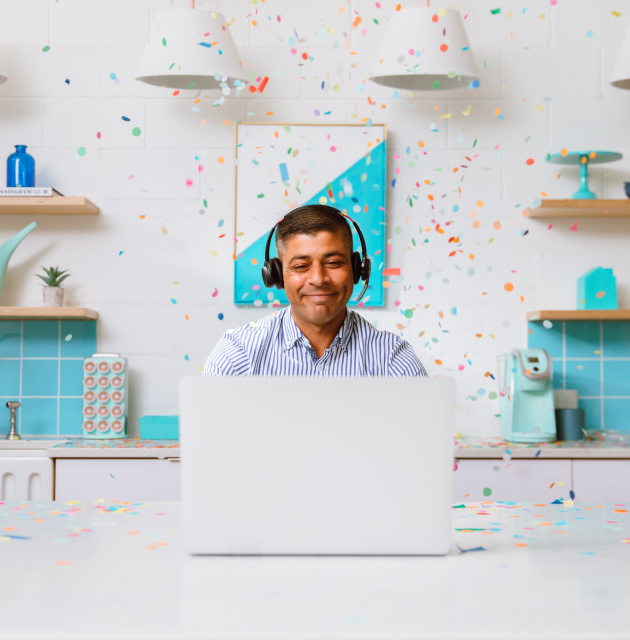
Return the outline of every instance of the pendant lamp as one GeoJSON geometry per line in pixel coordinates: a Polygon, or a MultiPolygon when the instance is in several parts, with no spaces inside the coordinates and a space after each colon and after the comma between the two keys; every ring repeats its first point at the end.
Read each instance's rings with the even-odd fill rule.
{"type": "Polygon", "coordinates": [[[231,82],[237,86],[245,82],[245,77],[240,59],[223,15],[215,12],[195,9],[193,0],[190,9],[171,9],[159,11],[152,27],[136,79],[152,85],[176,89],[191,89],[198,90],[223,88],[223,94],[231,92],[226,83],[231,82]]]}
{"type": "Polygon", "coordinates": [[[436,90],[466,88],[475,88],[479,86],[479,76],[469,45],[462,18],[458,11],[444,8],[432,9],[425,0],[425,7],[402,9],[394,13],[371,72],[371,80],[379,84],[395,88],[410,90],[436,90]]]}
{"type": "Polygon", "coordinates": [[[609,83],[618,88],[627,90],[630,89],[630,27],[626,33],[619,52],[610,78],[609,83]]]}

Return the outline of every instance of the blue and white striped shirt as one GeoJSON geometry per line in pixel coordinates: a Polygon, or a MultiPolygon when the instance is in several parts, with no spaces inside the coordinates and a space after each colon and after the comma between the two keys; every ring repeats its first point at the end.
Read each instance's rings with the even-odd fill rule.
{"type": "Polygon", "coordinates": [[[289,306],[257,321],[226,332],[221,338],[209,356],[203,371],[203,376],[219,376],[234,375],[241,376],[264,375],[293,376],[386,376],[395,377],[424,376],[428,375],[408,342],[390,332],[377,330],[364,318],[348,308],[343,325],[331,345],[319,360],[314,348],[293,320],[289,306]]]}

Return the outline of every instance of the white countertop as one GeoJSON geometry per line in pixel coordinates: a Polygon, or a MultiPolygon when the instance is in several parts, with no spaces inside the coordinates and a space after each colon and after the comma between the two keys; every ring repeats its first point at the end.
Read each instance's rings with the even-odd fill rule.
{"type": "Polygon", "coordinates": [[[455,440],[455,459],[499,459],[508,457],[512,459],[531,459],[535,458],[560,459],[630,459],[630,434],[608,432],[600,433],[599,439],[529,444],[508,442],[498,437],[480,436],[472,436],[457,434],[455,440]]]}
{"type": "Polygon", "coordinates": [[[180,503],[8,503],[0,507],[0,639],[57,639],[62,640],[248,638],[286,639],[397,638],[483,639],[576,638],[627,638],[630,633],[630,580],[630,519],[623,506],[585,504],[534,506],[530,503],[471,503],[453,510],[453,551],[447,557],[190,557],[181,550],[180,503]]]}
{"type": "MultiPolygon", "coordinates": [[[[458,433],[455,439],[454,458],[459,459],[500,459],[508,455],[514,459],[552,458],[559,459],[630,459],[630,438],[626,441],[622,433],[616,438],[607,437],[600,440],[530,444],[511,443],[495,437],[466,436],[458,433]]],[[[94,439],[70,438],[64,441],[51,443],[46,450],[48,456],[52,458],[178,458],[180,455],[179,440],[143,440],[136,438],[102,440],[94,439]]],[[[17,449],[19,444],[10,443],[17,449]]],[[[0,450],[0,455],[6,453],[0,450]]]]}
{"type": "MultiPolygon", "coordinates": [[[[501,459],[507,456],[513,459],[630,459],[630,433],[627,440],[625,434],[603,437],[599,440],[529,444],[511,443],[495,437],[467,436],[458,433],[455,439],[454,459],[501,459]]],[[[53,458],[180,458],[179,440],[142,440],[138,437],[105,440],[76,438],[9,441],[0,441],[0,457],[29,456],[47,456],[53,458]]]]}
{"type": "Polygon", "coordinates": [[[131,437],[118,439],[85,439],[81,438],[69,439],[47,449],[47,455],[52,458],[179,458],[179,440],[143,440],[131,437]]]}

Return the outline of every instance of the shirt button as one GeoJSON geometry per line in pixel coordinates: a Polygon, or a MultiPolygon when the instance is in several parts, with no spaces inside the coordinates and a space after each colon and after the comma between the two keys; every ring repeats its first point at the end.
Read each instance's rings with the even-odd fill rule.
{"type": "Polygon", "coordinates": [[[322,366],[321,364],[317,366],[317,368],[318,370],[322,370],[323,368],[323,364],[322,366]]]}

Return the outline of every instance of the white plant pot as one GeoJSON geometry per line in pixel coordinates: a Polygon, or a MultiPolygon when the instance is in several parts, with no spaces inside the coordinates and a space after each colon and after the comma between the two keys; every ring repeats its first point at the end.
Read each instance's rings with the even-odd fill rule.
{"type": "Polygon", "coordinates": [[[64,289],[61,287],[47,287],[43,287],[43,291],[44,307],[62,307],[63,305],[64,289]]]}

